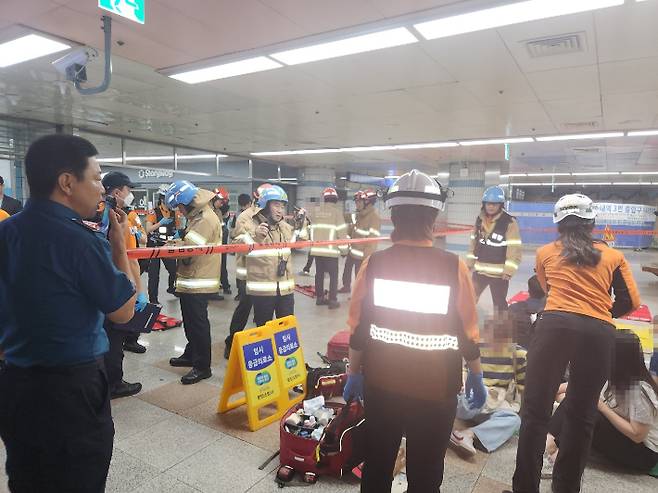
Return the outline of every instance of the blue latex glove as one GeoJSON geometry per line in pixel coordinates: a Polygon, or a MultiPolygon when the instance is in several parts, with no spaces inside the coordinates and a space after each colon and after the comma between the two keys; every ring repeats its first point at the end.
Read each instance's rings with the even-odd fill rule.
{"type": "Polygon", "coordinates": [[[469,408],[472,409],[479,409],[483,407],[486,401],[487,393],[487,389],[483,381],[483,373],[474,373],[469,370],[468,373],[465,386],[465,394],[469,408]]]}
{"type": "Polygon", "coordinates": [[[159,221],[159,222],[161,226],[165,226],[170,224],[174,221],[173,220],[172,218],[164,218],[159,221]]]}
{"type": "Polygon", "coordinates": [[[181,231],[177,230],[176,231],[172,238],[175,240],[180,239],[181,239],[180,232],[181,231]]]}
{"type": "Polygon", "coordinates": [[[343,394],[343,398],[347,401],[351,399],[356,399],[363,400],[363,396],[364,378],[362,374],[349,374],[347,381],[345,385],[343,394]]]}
{"type": "Polygon", "coordinates": [[[137,295],[135,308],[137,312],[139,312],[143,311],[148,303],[148,298],[145,292],[139,292],[137,295]]]}
{"type": "Polygon", "coordinates": [[[143,235],[142,235],[141,231],[137,230],[135,233],[136,238],[138,242],[141,242],[142,238],[143,235]]]}

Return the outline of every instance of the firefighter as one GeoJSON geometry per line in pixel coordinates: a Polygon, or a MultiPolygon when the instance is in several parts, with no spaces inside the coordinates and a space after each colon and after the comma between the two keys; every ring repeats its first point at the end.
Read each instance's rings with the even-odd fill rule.
{"type": "Polygon", "coordinates": [[[444,458],[449,442],[456,411],[457,395],[462,387],[462,357],[469,368],[465,386],[468,406],[475,409],[486,401],[478,344],[479,335],[473,287],[467,267],[456,255],[433,247],[433,226],[438,213],[444,207],[446,192],[436,180],[415,169],[399,178],[388,191],[386,204],[391,210],[393,247],[372,254],[363,264],[357,277],[352,295],[348,321],[351,331],[348,378],[344,394],[346,400],[365,397],[365,463],[360,491],[368,493],[391,492],[392,474],[402,436],[406,434],[408,452],[406,471],[410,493],[438,492],[443,476],[444,458]]]}
{"type": "MultiPolygon", "coordinates": [[[[236,281],[238,288],[239,302],[234,312],[230,323],[229,334],[225,340],[225,347],[224,356],[227,360],[230,355],[233,337],[235,333],[244,330],[248,320],[253,304],[251,295],[247,293],[246,287],[247,283],[247,277],[246,254],[236,253],[236,281]]],[[[245,207],[236,220],[235,225],[230,233],[231,243],[248,243],[252,241],[250,235],[246,236],[249,223],[253,221],[253,217],[259,210],[257,203],[258,199],[265,189],[272,186],[267,183],[260,186],[253,193],[253,201],[245,207]]]]}
{"type": "MultiPolygon", "coordinates": [[[[256,325],[260,326],[273,319],[294,314],[294,290],[295,284],[292,268],[291,249],[283,247],[264,250],[255,250],[246,255],[247,278],[246,289],[252,300],[256,325]]],[[[246,215],[243,235],[240,241],[246,243],[271,244],[293,242],[296,238],[293,227],[284,220],[288,198],[286,192],[276,184],[263,189],[258,198],[258,207],[255,212],[245,211],[242,215],[246,215]]]]}
{"type": "MultiPolygon", "coordinates": [[[[354,194],[354,198],[357,211],[356,214],[352,214],[352,223],[350,229],[349,238],[371,238],[380,236],[381,220],[376,210],[375,205],[377,198],[376,192],[372,190],[367,190],[363,191],[358,191],[354,194]]],[[[338,293],[350,293],[351,289],[352,273],[353,267],[356,276],[363,261],[368,258],[371,254],[377,250],[377,242],[352,244],[349,249],[349,253],[345,263],[342,279],[343,285],[338,293]]]]}
{"type": "MultiPolygon", "coordinates": [[[[109,342],[109,350],[104,357],[105,366],[107,371],[108,383],[112,399],[134,395],[140,392],[142,388],[142,383],[130,383],[123,380],[123,369],[124,349],[136,353],[146,353],[146,347],[138,343],[139,334],[129,333],[116,329],[110,320],[106,319],[104,326],[109,342]]],[[[130,208],[134,199],[131,189],[135,187],[128,176],[121,172],[112,171],[104,175],[102,182],[106,195],[111,195],[116,199],[117,207],[126,212],[128,220],[133,212],[130,208]]],[[[136,311],[143,311],[147,304],[147,295],[142,289],[140,274],[140,269],[138,261],[130,258],[129,262],[137,289],[136,311]]],[[[128,250],[137,248],[138,236],[138,229],[131,225],[129,220],[129,226],[126,230],[125,238],[126,248],[128,250]]]]}
{"type": "Polygon", "coordinates": [[[466,262],[473,273],[473,282],[477,300],[485,289],[489,286],[495,311],[500,312],[507,311],[507,296],[510,280],[519,268],[522,255],[522,244],[518,224],[515,218],[504,210],[505,195],[503,189],[497,185],[486,189],[483,195],[481,211],[475,223],[474,231],[471,235],[471,240],[466,262]]]}
{"type": "MultiPolygon", "coordinates": [[[[329,309],[337,309],[340,305],[337,300],[338,280],[338,262],[341,251],[335,244],[327,246],[315,246],[310,249],[310,255],[315,258],[316,265],[315,282],[316,305],[328,305],[329,309]],[[329,273],[330,284],[328,300],[324,295],[324,274],[329,273]]],[[[329,241],[343,239],[347,237],[347,226],[342,212],[337,205],[338,199],[337,191],[332,187],[328,187],[323,192],[322,197],[324,202],[314,210],[309,228],[311,241],[329,241]]]]}
{"type": "MultiPolygon", "coordinates": [[[[185,334],[188,341],[182,356],[170,359],[170,366],[192,368],[180,381],[184,384],[194,384],[211,376],[211,344],[210,325],[208,317],[208,297],[218,292],[219,286],[218,274],[221,268],[221,255],[204,255],[180,259],[178,265],[175,287],[179,295],[185,334]]],[[[190,246],[201,246],[221,243],[221,224],[210,203],[214,196],[213,192],[198,188],[189,181],[175,181],[168,189],[165,197],[166,205],[173,210],[177,209],[187,217],[186,229],[181,243],[190,246]]]]}
{"type": "Polygon", "coordinates": [[[527,360],[526,380],[513,485],[515,492],[539,492],[540,476],[546,435],[556,393],[569,364],[570,369],[567,396],[560,406],[565,410],[559,452],[553,471],[552,492],[579,492],[597,418],[597,405],[602,387],[610,376],[614,362],[615,328],[612,318],[620,318],[640,306],[639,294],[630,266],[621,252],[592,237],[596,213],[590,198],[581,194],[570,194],[560,198],[555,205],[553,221],[558,227],[558,240],[538,248],[536,256],[536,275],[547,296],[546,307],[539,317],[527,360]]]}
{"type": "MultiPolygon", "coordinates": [[[[214,190],[215,196],[212,202],[215,211],[222,225],[222,244],[228,244],[229,240],[229,230],[228,226],[230,205],[230,196],[228,190],[222,186],[214,190]]],[[[231,295],[232,293],[228,276],[227,265],[227,255],[225,252],[222,256],[222,266],[220,278],[220,282],[223,294],[226,295],[231,295]]],[[[223,299],[223,296],[218,297],[223,299]]]]}
{"type": "MultiPolygon", "coordinates": [[[[157,193],[158,203],[154,209],[150,211],[146,219],[147,247],[162,247],[170,240],[176,239],[179,235],[177,232],[177,221],[175,211],[170,211],[167,207],[165,201],[165,196],[168,186],[166,185],[161,185],[157,193]]],[[[158,296],[160,275],[160,263],[163,263],[168,273],[168,285],[167,292],[171,294],[175,294],[176,264],[176,260],[172,258],[151,259],[148,268],[148,293],[150,303],[159,304],[158,296]]]]}

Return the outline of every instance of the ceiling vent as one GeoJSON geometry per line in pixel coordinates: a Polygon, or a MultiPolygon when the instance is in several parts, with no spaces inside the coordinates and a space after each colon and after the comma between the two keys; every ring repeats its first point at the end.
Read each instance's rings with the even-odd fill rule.
{"type": "Polygon", "coordinates": [[[599,122],[595,120],[593,121],[570,122],[566,122],[561,125],[563,129],[570,131],[585,131],[597,129],[599,126],[599,122]]]}
{"type": "Polygon", "coordinates": [[[587,46],[586,39],[586,35],[583,31],[579,33],[567,34],[544,38],[540,38],[524,41],[530,58],[537,58],[560,55],[571,54],[585,51],[587,46]]]}

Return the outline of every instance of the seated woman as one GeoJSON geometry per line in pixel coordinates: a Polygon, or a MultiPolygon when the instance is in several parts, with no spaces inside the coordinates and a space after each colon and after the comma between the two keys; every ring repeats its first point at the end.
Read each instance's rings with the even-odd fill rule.
{"type": "MultiPolygon", "coordinates": [[[[636,334],[628,330],[618,330],[615,335],[615,362],[611,378],[602,391],[598,406],[598,416],[593,435],[592,448],[616,464],[648,474],[658,466],[658,386],[650,374],[645,365],[640,341],[636,334]]],[[[562,404],[554,414],[550,422],[545,461],[545,467],[542,471],[542,477],[549,475],[551,465],[559,452],[560,435],[565,431],[562,426],[564,410],[562,404]]]]}

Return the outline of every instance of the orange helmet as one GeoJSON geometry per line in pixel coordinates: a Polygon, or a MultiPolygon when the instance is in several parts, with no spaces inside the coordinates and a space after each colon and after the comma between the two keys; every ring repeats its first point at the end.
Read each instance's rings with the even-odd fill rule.
{"type": "Polygon", "coordinates": [[[221,203],[221,205],[227,204],[229,201],[229,193],[227,189],[223,187],[219,187],[219,188],[214,189],[215,199],[213,200],[219,200],[221,203]]]}
{"type": "Polygon", "coordinates": [[[357,191],[354,195],[354,200],[364,200],[366,204],[374,204],[377,199],[377,193],[373,190],[369,189],[367,190],[363,190],[357,191]]]}
{"type": "Polygon", "coordinates": [[[339,198],[338,197],[338,195],[336,189],[332,187],[328,187],[324,189],[323,194],[322,194],[324,198],[331,197],[339,198]]]}

